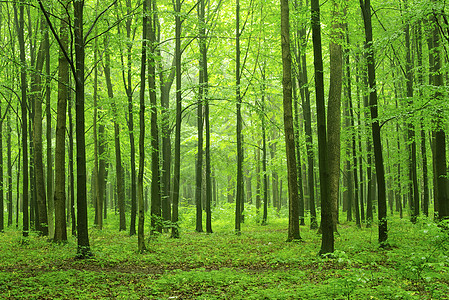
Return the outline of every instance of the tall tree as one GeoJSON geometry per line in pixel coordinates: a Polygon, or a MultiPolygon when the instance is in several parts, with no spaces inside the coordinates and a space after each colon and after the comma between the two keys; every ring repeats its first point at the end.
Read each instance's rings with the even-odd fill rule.
{"type": "MultiPolygon", "coordinates": [[[[443,123],[443,110],[438,106],[436,113],[434,124],[434,129],[432,133],[434,137],[434,157],[433,157],[436,174],[436,192],[435,201],[437,204],[437,218],[441,220],[449,218],[449,202],[448,187],[447,170],[446,147],[446,136],[443,123]]],[[[431,43],[430,54],[432,56],[431,61],[430,69],[432,76],[432,83],[435,87],[434,98],[438,101],[436,105],[440,106],[442,102],[442,94],[439,89],[443,84],[443,77],[440,71],[442,67],[441,65],[440,50],[440,37],[438,15],[434,14],[431,18],[432,30],[431,35],[432,39],[431,43]]]]}
{"type": "MultiPolygon", "coordinates": [[[[132,56],[133,40],[136,32],[132,27],[133,18],[128,17],[125,21],[126,41],[126,53],[121,52],[120,53],[122,68],[122,77],[128,102],[128,106],[127,115],[128,113],[127,123],[129,136],[130,150],[130,164],[131,182],[130,186],[131,194],[130,231],[130,235],[136,235],[136,226],[135,228],[137,211],[136,178],[136,164],[135,159],[136,153],[135,149],[134,126],[133,92],[134,90],[132,86],[132,56]],[[124,61],[125,54],[126,54],[126,66],[124,61]]],[[[125,1],[126,7],[126,15],[131,15],[132,9],[130,0],[125,1]]],[[[120,35],[122,22],[118,22],[117,29],[120,35]]],[[[118,15],[118,20],[121,20],[118,15]]]]}
{"type": "Polygon", "coordinates": [[[45,105],[46,123],[46,140],[47,144],[46,155],[46,163],[47,167],[46,172],[46,190],[48,210],[48,224],[49,236],[51,240],[54,236],[54,210],[53,187],[53,169],[52,146],[52,127],[51,104],[51,68],[50,70],[51,63],[50,50],[49,29],[48,24],[45,30],[44,34],[45,48],[45,66],[46,84],[45,97],[46,101],[45,105]]]}
{"type": "Polygon", "coordinates": [[[298,196],[297,169],[296,161],[294,127],[293,123],[292,94],[292,79],[291,64],[290,41],[289,8],[288,0],[281,0],[281,43],[282,49],[283,77],[282,81],[283,87],[283,98],[284,120],[284,126],[287,162],[289,201],[289,212],[288,241],[297,240],[301,239],[299,231],[299,209],[298,196]]]}
{"type": "Polygon", "coordinates": [[[322,242],[320,252],[321,255],[334,252],[334,238],[332,216],[332,205],[329,192],[329,177],[328,158],[327,143],[326,120],[324,97],[324,87],[322,51],[321,42],[321,34],[320,11],[319,0],[311,0],[311,16],[312,32],[314,59],[315,79],[316,104],[317,116],[318,144],[319,165],[321,206],[321,216],[322,242]]]}
{"type": "Polygon", "coordinates": [[[338,204],[339,192],[340,170],[340,155],[341,107],[342,83],[342,56],[343,28],[342,24],[344,16],[344,11],[346,8],[341,6],[344,2],[340,4],[336,1],[332,1],[332,25],[330,35],[330,43],[329,47],[330,57],[330,63],[329,74],[330,78],[329,89],[327,122],[327,140],[329,180],[329,194],[332,213],[332,221],[335,232],[336,230],[336,225],[338,222],[338,204]]]}
{"type": "Polygon", "coordinates": [[[204,110],[205,132],[206,139],[205,144],[205,169],[206,191],[205,207],[206,213],[206,233],[212,233],[211,209],[212,195],[211,169],[210,140],[210,109],[208,97],[208,72],[207,49],[206,21],[205,10],[206,4],[204,0],[201,0],[199,4],[199,22],[200,20],[199,28],[200,28],[199,32],[200,42],[199,40],[200,50],[200,90],[201,100],[204,101],[204,110]]]}
{"type": "MultiPolygon", "coordinates": [[[[298,27],[298,43],[297,48],[300,53],[299,57],[297,57],[299,74],[298,80],[301,96],[304,120],[304,130],[306,143],[307,161],[307,182],[309,202],[309,207],[311,219],[310,228],[314,229],[318,228],[315,204],[315,184],[314,163],[315,165],[312,131],[312,117],[310,101],[310,94],[308,86],[307,61],[306,58],[307,32],[305,23],[302,26],[298,27]]],[[[304,5],[301,0],[298,6],[295,4],[297,11],[304,5]]],[[[308,7],[308,1],[306,1],[306,7],[308,7]]]]}
{"type": "Polygon", "coordinates": [[[145,122],[144,118],[145,106],[145,85],[146,77],[147,55],[147,42],[148,34],[147,36],[148,26],[148,0],[143,0],[142,46],[141,58],[140,83],[140,105],[139,116],[140,120],[139,122],[140,126],[139,141],[139,167],[137,179],[137,188],[138,210],[138,251],[142,252],[146,251],[144,236],[144,205],[143,182],[145,155],[145,147],[144,143],[145,135],[145,122]]]}
{"type": "Polygon", "coordinates": [[[28,185],[28,157],[27,126],[27,72],[25,47],[24,32],[24,4],[14,3],[14,17],[17,30],[20,54],[21,72],[20,70],[21,98],[21,139],[23,152],[22,157],[22,164],[23,168],[22,173],[22,198],[23,218],[22,216],[23,224],[23,236],[27,237],[29,233],[29,222],[28,199],[29,201],[28,192],[29,194],[28,185]]]}
{"type": "Polygon", "coordinates": [[[87,206],[87,190],[86,159],[85,126],[85,113],[84,109],[85,97],[84,87],[85,79],[84,75],[85,63],[85,40],[83,27],[84,25],[84,0],[76,0],[73,2],[74,14],[74,27],[75,67],[75,72],[74,76],[75,80],[76,126],[76,148],[77,154],[76,158],[77,164],[77,219],[78,243],[77,258],[85,258],[91,256],[88,229],[87,206]]]}
{"type": "Polygon", "coordinates": [[[237,153],[237,161],[236,194],[235,224],[235,231],[239,234],[241,230],[242,214],[242,210],[241,210],[243,198],[243,164],[242,125],[243,121],[242,120],[241,109],[242,101],[240,89],[240,81],[241,77],[240,73],[241,69],[240,58],[240,37],[241,33],[240,26],[240,1],[236,0],[236,26],[235,30],[236,46],[235,79],[236,81],[236,129],[237,153]]]}
{"type": "MultiPolygon", "coordinates": [[[[409,174],[411,185],[411,199],[410,203],[411,213],[411,222],[416,223],[419,212],[419,198],[417,174],[417,166],[415,128],[413,120],[409,119],[408,122],[408,129],[407,131],[408,135],[409,169],[409,174]]],[[[414,76],[413,71],[413,64],[411,56],[412,51],[410,37],[410,27],[409,22],[406,22],[404,29],[406,52],[406,62],[405,66],[407,101],[410,108],[413,104],[414,84],[413,80],[414,76]]],[[[404,8],[407,9],[407,0],[404,0],[404,8]]]]}
{"type": "Polygon", "coordinates": [[[152,172],[151,191],[151,223],[152,231],[157,230],[158,232],[162,232],[162,227],[160,222],[161,214],[160,174],[159,161],[159,146],[158,125],[157,114],[156,91],[156,68],[155,64],[156,30],[155,0],[150,0],[150,10],[151,12],[149,20],[149,48],[151,51],[148,64],[149,70],[148,69],[149,75],[150,104],[151,120],[151,147],[152,149],[151,154],[152,159],[151,168],[152,172]]]}
{"type": "Polygon", "coordinates": [[[117,196],[118,202],[120,220],[119,227],[119,231],[126,230],[125,208],[124,189],[124,179],[120,145],[120,125],[118,121],[118,114],[116,104],[114,97],[112,82],[111,77],[111,71],[110,67],[111,63],[110,58],[109,35],[105,40],[104,67],[104,72],[107,88],[109,98],[111,102],[111,105],[114,116],[113,122],[114,126],[114,135],[115,157],[116,181],[117,196]]]}
{"type": "Polygon", "coordinates": [[[181,79],[181,21],[180,17],[181,9],[181,0],[176,0],[174,6],[175,4],[175,57],[176,79],[176,113],[175,136],[174,170],[173,187],[172,221],[173,225],[171,234],[172,238],[179,238],[179,231],[177,226],[178,218],[179,193],[180,191],[180,156],[182,109],[182,99],[181,90],[182,86],[181,79]]]}
{"type": "MultiPolygon", "coordinates": [[[[372,126],[371,124],[375,162],[375,166],[377,182],[378,204],[378,219],[379,223],[378,227],[379,235],[379,242],[382,247],[387,246],[387,239],[388,235],[387,228],[387,210],[386,199],[385,176],[381,140],[380,129],[381,129],[378,117],[378,109],[377,92],[375,72],[375,64],[372,29],[371,14],[371,7],[370,0],[360,0],[360,4],[364,21],[366,50],[367,54],[366,58],[367,62],[369,93],[369,101],[372,126]]],[[[369,207],[366,209],[370,210],[373,209],[369,207]]]]}
{"type": "MultiPolygon", "coordinates": [[[[54,195],[55,217],[55,225],[54,242],[60,242],[67,241],[66,214],[65,173],[65,142],[67,101],[69,90],[69,63],[64,53],[68,51],[68,47],[69,43],[68,39],[69,35],[68,28],[68,15],[65,10],[67,8],[62,6],[61,11],[64,17],[60,21],[60,28],[59,40],[60,46],[58,58],[58,90],[57,113],[56,135],[55,156],[55,188],[54,195]]],[[[68,5],[68,2],[64,2],[64,6],[68,5]]]]}
{"type": "MultiPolygon", "coordinates": [[[[47,204],[44,176],[43,154],[42,131],[42,104],[43,100],[42,89],[42,82],[41,75],[43,67],[45,50],[44,48],[46,45],[45,40],[42,40],[38,52],[35,65],[35,71],[32,75],[32,86],[31,90],[34,104],[33,136],[34,154],[35,187],[36,191],[36,208],[38,212],[37,229],[41,235],[48,236],[48,227],[47,204]]],[[[41,24],[43,25],[45,21],[42,16],[41,24]]]]}

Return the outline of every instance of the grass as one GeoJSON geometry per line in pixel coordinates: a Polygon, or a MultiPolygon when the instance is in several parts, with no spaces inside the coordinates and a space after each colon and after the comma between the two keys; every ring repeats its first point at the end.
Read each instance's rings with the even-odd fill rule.
{"type": "MultiPolygon", "coordinates": [[[[186,229],[182,230],[180,239],[170,239],[167,233],[147,240],[148,253],[137,254],[137,238],[124,232],[117,232],[118,224],[117,216],[109,214],[104,231],[90,228],[90,240],[94,258],[86,260],[75,260],[76,239],[71,237],[66,245],[55,244],[33,234],[25,239],[21,236],[21,232],[10,228],[0,235],[0,299],[103,299],[107,298],[126,299],[449,299],[449,234],[426,218],[413,225],[407,219],[389,218],[389,250],[380,249],[377,244],[377,227],[357,229],[353,223],[341,223],[335,243],[337,250],[333,259],[319,259],[320,236],[306,227],[301,227],[302,242],[286,242],[288,218],[283,217],[275,218],[273,213],[269,217],[269,225],[261,226],[256,223],[257,218],[251,206],[247,210],[247,221],[242,227],[242,235],[238,236],[233,233],[233,220],[232,207],[226,206],[214,211],[213,234],[197,233],[186,229]]],[[[193,228],[194,216],[193,209],[184,209],[181,228],[193,228]]]]}

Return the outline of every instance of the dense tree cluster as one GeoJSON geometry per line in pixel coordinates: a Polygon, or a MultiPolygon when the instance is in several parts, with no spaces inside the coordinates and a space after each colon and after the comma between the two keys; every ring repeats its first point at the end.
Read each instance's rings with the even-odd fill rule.
{"type": "Polygon", "coordinates": [[[334,252],[334,235],[343,211],[350,222],[354,216],[357,226],[372,226],[376,214],[380,245],[388,247],[388,214],[398,213],[416,223],[419,216],[433,213],[436,221],[449,217],[449,203],[446,154],[448,58],[449,37],[448,4],[435,0],[404,0],[393,2],[363,0],[356,6],[347,1],[296,0],[292,1],[204,0],[195,1],[131,0],[99,1],[91,0],[37,1],[9,1],[0,3],[0,231],[7,225],[20,227],[26,237],[32,229],[59,242],[67,241],[67,226],[78,239],[78,257],[91,256],[88,231],[90,221],[101,230],[109,212],[120,214],[119,229],[139,236],[139,251],[145,251],[145,227],[150,227],[149,234],[171,230],[171,237],[180,237],[178,225],[180,209],[188,204],[196,207],[196,232],[203,232],[203,218],[206,232],[212,233],[212,209],[228,202],[235,204],[235,232],[240,234],[245,220],[245,205],[255,205],[262,225],[268,223],[268,209],[289,211],[288,241],[300,239],[299,225],[307,225],[322,232],[321,254],[334,252]]]}

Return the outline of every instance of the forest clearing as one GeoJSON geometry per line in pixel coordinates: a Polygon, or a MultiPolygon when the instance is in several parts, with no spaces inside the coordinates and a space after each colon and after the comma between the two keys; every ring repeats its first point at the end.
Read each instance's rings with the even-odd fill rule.
{"type": "MultiPolygon", "coordinates": [[[[147,240],[148,251],[142,254],[138,253],[135,246],[137,237],[114,230],[118,222],[118,215],[111,215],[102,232],[95,228],[90,228],[93,258],[84,260],[74,259],[73,254],[76,250],[76,240],[71,236],[66,244],[48,243],[45,237],[31,236],[27,239],[22,238],[19,230],[9,229],[2,235],[0,270],[0,298],[5,299],[242,299],[449,299],[449,235],[429,219],[421,219],[414,225],[407,219],[392,218],[389,236],[390,250],[378,247],[376,227],[358,229],[353,222],[345,222],[339,225],[334,258],[322,258],[318,256],[320,235],[306,227],[301,227],[302,241],[286,242],[287,222],[284,210],[278,218],[270,213],[270,222],[265,226],[256,223],[255,209],[249,206],[247,220],[242,226],[242,233],[239,237],[232,230],[233,209],[229,206],[213,212],[218,216],[213,222],[216,231],[212,234],[184,231],[179,239],[170,238],[166,233],[147,240]]],[[[181,215],[182,223],[187,227],[195,223],[194,208],[181,215]]]]}

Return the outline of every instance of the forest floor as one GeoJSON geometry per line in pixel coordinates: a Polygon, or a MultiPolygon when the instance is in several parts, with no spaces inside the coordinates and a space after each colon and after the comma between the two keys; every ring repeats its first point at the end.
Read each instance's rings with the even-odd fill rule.
{"type": "Polygon", "coordinates": [[[265,227],[249,221],[242,226],[242,233],[239,237],[232,232],[232,221],[214,221],[214,234],[199,233],[183,230],[179,239],[171,239],[167,233],[147,240],[148,251],[143,254],[137,253],[137,236],[130,237],[127,232],[117,232],[117,216],[111,215],[102,231],[92,227],[90,231],[90,240],[93,258],[84,260],[75,260],[76,238],[70,237],[67,245],[55,244],[33,234],[24,239],[19,230],[8,228],[0,236],[0,299],[223,299],[449,299],[449,234],[429,220],[421,219],[414,226],[408,219],[389,218],[389,250],[379,248],[377,242],[377,225],[358,229],[353,222],[339,224],[336,239],[336,250],[334,258],[321,258],[317,255],[320,245],[320,235],[306,227],[301,227],[301,242],[286,242],[288,218],[273,219],[265,227]]]}

